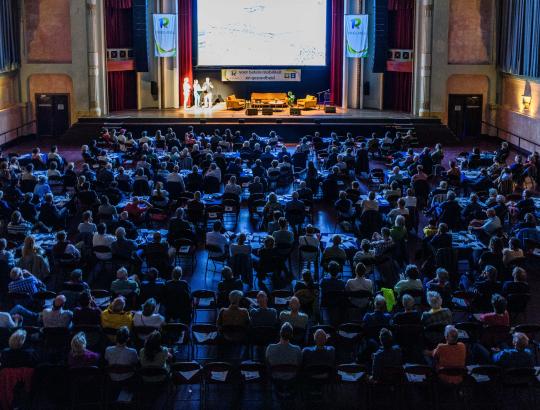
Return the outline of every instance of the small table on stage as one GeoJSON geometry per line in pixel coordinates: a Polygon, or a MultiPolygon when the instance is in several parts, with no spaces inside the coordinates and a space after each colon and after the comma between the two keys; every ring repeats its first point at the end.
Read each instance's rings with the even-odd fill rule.
{"type": "Polygon", "coordinates": [[[266,108],[270,108],[274,111],[287,107],[287,102],[279,100],[274,100],[276,101],[268,102],[251,102],[250,105],[253,108],[261,109],[266,108]]]}

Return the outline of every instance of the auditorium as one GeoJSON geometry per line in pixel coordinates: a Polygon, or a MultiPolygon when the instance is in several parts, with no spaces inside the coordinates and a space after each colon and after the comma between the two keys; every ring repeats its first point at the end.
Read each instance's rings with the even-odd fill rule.
{"type": "Polygon", "coordinates": [[[540,6],[539,0],[0,0],[0,410],[83,409],[249,409],[394,410],[409,409],[532,410],[540,407],[540,6]]]}

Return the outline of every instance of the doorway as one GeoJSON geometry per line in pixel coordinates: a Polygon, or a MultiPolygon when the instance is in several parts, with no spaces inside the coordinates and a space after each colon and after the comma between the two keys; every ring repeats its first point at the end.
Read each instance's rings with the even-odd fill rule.
{"type": "Polygon", "coordinates": [[[477,137],[481,134],[482,126],[482,118],[483,96],[478,95],[449,94],[448,117],[448,126],[458,138],[462,139],[468,137],[477,137]]]}
{"type": "Polygon", "coordinates": [[[36,104],[36,112],[37,132],[39,136],[47,136],[58,137],[64,134],[70,126],[69,99],[69,94],[35,94],[36,104]]]}

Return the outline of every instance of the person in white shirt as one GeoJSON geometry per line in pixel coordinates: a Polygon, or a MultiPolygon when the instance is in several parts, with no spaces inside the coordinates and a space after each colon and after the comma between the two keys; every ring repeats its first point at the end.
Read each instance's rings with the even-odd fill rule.
{"type": "MultiPolygon", "coordinates": [[[[367,291],[373,293],[373,283],[370,279],[366,279],[365,276],[367,269],[363,263],[359,262],[355,268],[355,277],[348,280],[345,286],[345,290],[349,292],[362,291],[367,291]]],[[[365,308],[369,302],[369,298],[353,298],[349,298],[351,303],[356,306],[360,308],[365,308]]]]}
{"type": "Polygon", "coordinates": [[[218,179],[219,183],[221,183],[221,169],[214,163],[212,163],[207,171],[205,176],[209,176],[214,177],[218,179]]]}
{"type": "MultiPolygon", "coordinates": [[[[159,329],[165,321],[164,317],[158,313],[156,313],[157,305],[157,301],[153,298],[149,298],[142,306],[142,310],[135,313],[133,317],[133,325],[136,327],[151,327],[159,329]]],[[[138,336],[143,340],[146,338],[141,335],[138,336]]]]}
{"type": "Polygon", "coordinates": [[[167,177],[166,181],[169,182],[181,183],[182,184],[184,183],[183,178],[179,173],[179,166],[177,165],[175,165],[172,172],[167,175],[167,177]]]}
{"type": "Polygon", "coordinates": [[[400,197],[397,203],[397,208],[395,208],[389,211],[387,215],[388,219],[390,223],[394,224],[396,217],[400,215],[409,215],[409,211],[405,206],[405,199],[400,197]]]}
{"type": "Polygon", "coordinates": [[[43,310],[42,315],[43,327],[55,328],[62,327],[70,327],[73,314],[70,310],[64,310],[63,308],[66,302],[66,297],[63,295],[58,295],[54,300],[52,307],[43,310]]]}
{"type": "MultiPolygon", "coordinates": [[[[130,338],[130,333],[128,327],[122,326],[117,330],[116,337],[116,345],[107,347],[104,356],[106,361],[109,366],[119,365],[124,366],[134,366],[138,364],[139,358],[136,350],[126,346],[130,338]]],[[[126,380],[132,377],[135,373],[123,373],[121,374],[110,374],[111,380],[117,382],[126,380]]]]}
{"type": "Polygon", "coordinates": [[[236,176],[232,175],[227,183],[224,188],[224,193],[231,193],[240,196],[242,192],[242,190],[241,186],[236,183],[237,181],[236,176]]]}
{"type": "Polygon", "coordinates": [[[213,231],[206,233],[206,244],[215,246],[220,249],[220,253],[214,252],[209,252],[209,256],[213,257],[222,255],[227,253],[227,249],[229,242],[225,235],[221,233],[222,228],[222,224],[220,221],[216,221],[213,226],[213,231]]]}
{"type": "Polygon", "coordinates": [[[52,176],[53,177],[61,177],[62,174],[61,173],[57,168],[57,163],[56,161],[52,161],[49,166],[49,168],[47,172],[47,176],[48,178],[52,176]]]}
{"type": "Polygon", "coordinates": [[[363,213],[367,211],[378,211],[379,209],[379,205],[377,200],[376,199],[376,194],[374,191],[370,191],[367,199],[361,202],[362,212],[363,213]]]}
{"type": "MultiPolygon", "coordinates": [[[[97,227],[97,232],[93,235],[92,244],[93,247],[101,246],[105,246],[110,249],[112,243],[116,241],[115,236],[106,233],[106,226],[104,223],[100,223],[97,227]]],[[[94,252],[97,259],[102,260],[108,260],[112,259],[112,254],[109,250],[109,252],[94,252]]]]}
{"type": "Polygon", "coordinates": [[[412,188],[408,188],[407,191],[407,195],[403,198],[405,201],[405,205],[408,209],[408,207],[412,207],[416,208],[417,206],[417,199],[414,195],[414,191],[412,188]]]}

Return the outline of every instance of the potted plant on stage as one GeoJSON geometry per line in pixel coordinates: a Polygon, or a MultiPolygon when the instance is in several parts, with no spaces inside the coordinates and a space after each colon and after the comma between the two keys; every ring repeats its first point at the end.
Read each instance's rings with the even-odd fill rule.
{"type": "Polygon", "coordinates": [[[289,107],[294,107],[296,98],[292,91],[288,91],[287,94],[287,102],[289,107]]]}

